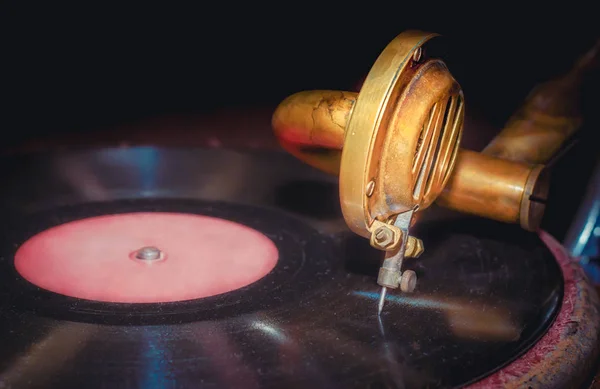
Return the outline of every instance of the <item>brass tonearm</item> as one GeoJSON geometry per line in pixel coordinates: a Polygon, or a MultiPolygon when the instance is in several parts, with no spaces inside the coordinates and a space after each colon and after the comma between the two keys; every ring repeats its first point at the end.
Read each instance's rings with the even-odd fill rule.
{"type": "Polygon", "coordinates": [[[482,153],[460,148],[465,112],[465,102],[462,90],[442,60],[431,54],[429,50],[439,35],[420,31],[407,31],[396,37],[382,52],[372,67],[359,93],[336,91],[305,91],[290,96],[281,103],[273,115],[272,123],[275,133],[284,149],[312,166],[339,176],[339,190],[342,213],[347,224],[352,231],[370,240],[372,246],[386,253],[377,281],[382,286],[381,309],[387,287],[409,292],[415,289],[416,275],[411,270],[402,271],[403,257],[418,257],[423,251],[423,242],[408,234],[416,215],[435,202],[450,209],[508,223],[519,223],[525,230],[536,231],[542,219],[548,188],[548,172],[544,165],[580,126],[580,115],[567,100],[585,72],[597,59],[598,47],[589,52],[567,75],[549,83],[531,95],[522,108],[482,153]]]}

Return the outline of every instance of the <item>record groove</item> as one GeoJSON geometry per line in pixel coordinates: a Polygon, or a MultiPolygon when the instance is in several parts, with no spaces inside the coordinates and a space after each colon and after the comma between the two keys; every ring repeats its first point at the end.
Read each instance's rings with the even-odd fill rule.
{"type": "Polygon", "coordinates": [[[563,292],[562,274],[548,249],[536,236],[498,223],[465,219],[420,224],[414,233],[427,244],[422,258],[405,262],[420,277],[415,294],[390,293],[383,316],[375,314],[379,289],[374,279],[382,254],[370,247],[368,242],[346,230],[337,209],[315,215],[305,211],[308,205],[293,199],[298,187],[311,182],[326,195],[336,195],[329,178],[281,154],[238,153],[221,150],[172,150],[143,148],[124,150],[98,150],[7,161],[0,166],[18,166],[5,172],[13,185],[1,188],[2,238],[0,268],[0,382],[6,387],[33,388],[159,388],[217,387],[232,388],[338,388],[347,387],[388,388],[459,387],[483,378],[521,355],[544,334],[558,312],[563,292]],[[12,256],[22,241],[51,226],[95,215],[151,211],[166,211],[202,214],[232,220],[262,232],[277,244],[281,259],[269,275],[242,289],[204,299],[162,304],[115,304],[80,300],[41,291],[24,281],[12,268],[12,256]],[[94,185],[78,180],[82,177],[94,177],[94,185]],[[77,166],[76,173],[65,173],[65,166],[77,166]]]}

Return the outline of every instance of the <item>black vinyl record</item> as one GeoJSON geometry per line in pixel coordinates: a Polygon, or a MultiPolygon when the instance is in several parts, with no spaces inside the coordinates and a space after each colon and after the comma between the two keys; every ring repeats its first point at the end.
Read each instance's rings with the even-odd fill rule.
{"type": "Polygon", "coordinates": [[[450,217],[436,217],[436,209],[413,232],[426,243],[422,257],[404,262],[420,277],[414,294],[390,291],[381,317],[376,314],[379,289],[375,279],[383,254],[369,246],[369,242],[349,232],[341,219],[335,178],[328,177],[283,154],[210,150],[133,148],[96,150],[7,158],[0,165],[2,170],[0,262],[0,388],[351,388],[443,388],[464,386],[496,371],[529,349],[552,322],[560,306],[563,284],[560,268],[538,238],[515,227],[487,221],[450,217]],[[174,212],[214,216],[239,223],[260,231],[275,243],[281,256],[275,268],[263,278],[240,289],[207,298],[172,303],[120,304],[77,299],[43,290],[24,280],[14,269],[14,254],[21,244],[36,233],[64,223],[94,216],[132,212],[174,212]]]}

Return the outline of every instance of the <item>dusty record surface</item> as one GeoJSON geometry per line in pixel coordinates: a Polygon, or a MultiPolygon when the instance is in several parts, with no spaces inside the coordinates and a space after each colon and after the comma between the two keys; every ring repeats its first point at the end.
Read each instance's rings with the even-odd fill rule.
{"type": "Polygon", "coordinates": [[[142,147],[80,151],[29,156],[7,156],[0,165],[2,181],[1,195],[0,310],[0,387],[13,388],[157,388],[208,387],[243,388],[357,387],[384,388],[458,387],[482,379],[519,357],[546,333],[560,309],[563,298],[563,279],[560,267],[540,239],[513,226],[467,219],[451,222],[444,219],[422,222],[414,231],[425,243],[426,250],[421,258],[406,262],[420,277],[414,294],[390,293],[381,318],[375,314],[379,289],[375,279],[382,255],[346,229],[340,215],[335,180],[320,173],[283,154],[200,149],[177,149],[142,147]],[[279,257],[273,270],[255,282],[232,291],[199,299],[167,303],[112,303],[79,299],[44,290],[26,281],[15,269],[14,256],[20,245],[39,232],[69,222],[97,216],[138,212],[167,212],[209,216],[239,223],[262,233],[276,245],[279,257]]]}

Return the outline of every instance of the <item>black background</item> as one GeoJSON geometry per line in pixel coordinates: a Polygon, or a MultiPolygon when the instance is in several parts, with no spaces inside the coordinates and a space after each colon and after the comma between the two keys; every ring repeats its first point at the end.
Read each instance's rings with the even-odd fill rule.
{"type": "Polygon", "coordinates": [[[262,5],[258,3],[196,2],[179,5],[175,2],[163,2],[156,5],[126,2],[34,3],[23,2],[3,3],[2,61],[5,65],[1,90],[4,97],[2,120],[5,141],[54,132],[79,131],[166,113],[201,113],[229,107],[273,106],[287,95],[305,89],[351,89],[364,77],[383,47],[401,31],[412,28],[438,32],[447,37],[451,50],[446,61],[464,89],[471,112],[479,112],[496,125],[501,125],[519,104],[533,85],[561,72],[599,37],[594,5],[569,1],[513,4],[503,2],[457,3],[364,1],[360,2],[281,2],[262,5]]]}

